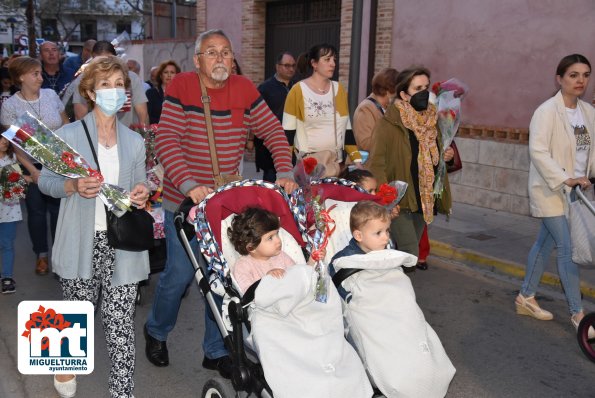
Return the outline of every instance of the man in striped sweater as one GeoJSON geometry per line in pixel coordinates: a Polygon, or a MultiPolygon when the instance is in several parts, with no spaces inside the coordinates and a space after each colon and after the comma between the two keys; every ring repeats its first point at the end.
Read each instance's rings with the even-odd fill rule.
{"type": "MultiPolygon", "coordinates": [[[[200,84],[205,84],[210,101],[211,116],[215,139],[217,160],[222,174],[237,174],[243,154],[248,132],[252,131],[256,137],[261,138],[272,154],[278,174],[277,183],[291,193],[298,185],[293,181],[290,149],[283,130],[278,120],[268,107],[253,84],[243,76],[231,75],[233,53],[230,41],[221,30],[211,30],[201,34],[196,41],[194,60],[197,72],[179,73],[167,87],[156,140],[156,149],[159,159],[165,170],[163,198],[167,252],[167,263],[156,288],[153,306],[145,325],[146,351],[147,357],[155,366],[167,366],[169,361],[166,343],[167,335],[175,325],[182,295],[194,276],[194,270],[178,239],[173,222],[173,214],[180,202],[186,197],[190,197],[196,204],[213,191],[214,179],[200,84]]],[[[204,358],[202,364],[205,368],[219,371],[222,377],[230,377],[231,363],[216,324],[209,316],[208,305],[205,311],[205,336],[203,342],[204,358]]],[[[198,254],[198,245],[196,239],[190,243],[198,254]]],[[[204,259],[199,255],[199,260],[204,267],[204,259]]]]}

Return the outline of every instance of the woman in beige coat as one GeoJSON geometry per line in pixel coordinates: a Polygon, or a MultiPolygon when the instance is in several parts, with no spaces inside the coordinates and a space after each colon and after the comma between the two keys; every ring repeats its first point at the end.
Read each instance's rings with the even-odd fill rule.
{"type": "Polygon", "coordinates": [[[384,68],[375,75],[372,80],[372,93],[359,104],[354,113],[353,118],[353,131],[357,145],[359,150],[370,151],[373,146],[373,132],[377,121],[381,119],[385,112],[391,100],[395,95],[398,72],[395,68],[384,68]]]}
{"type": "Polygon", "coordinates": [[[536,110],[531,121],[529,147],[530,154],[529,191],[531,214],[542,221],[538,237],[529,254],[525,278],[515,302],[517,314],[528,315],[540,320],[553,320],[553,314],[540,308],[534,297],[553,248],[557,248],[557,266],[561,282],[564,289],[570,311],[572,324],[576,327],[584,316],[581,302],[578,265],[573,262],[569,228],[566,217],[567,203],[566,195],[578,184],[583,190],[591,186],[588,176],[592,176],[595,169],[595,110],[587,103],[579,99],[588,85],[591,69],[589,61],[583,55],[575,54],[564,57],[560,62],[555,75],[561,90],[556,95],[545,102],[536,110]]]}

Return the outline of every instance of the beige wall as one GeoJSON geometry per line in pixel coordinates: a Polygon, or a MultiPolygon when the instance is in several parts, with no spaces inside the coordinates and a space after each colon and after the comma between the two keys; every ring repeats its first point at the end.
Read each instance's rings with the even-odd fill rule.
{"type": "MultiPolygon", "coordinates": [[[[560,59],[568,54],[581,53],[595,63],[595,2],[591,0],[548,1],[544,0],[500,0],[496,1],[478,0],[394,0],[395,8],[394,29],[392,35],[392,65],[400,70],[414,63],[425,64],[432,72],[432,80],[436,81],[456,77],[467,83],[471,90],[464,103],[463,123],[511,127],[527,127],[534,109],[556,91],[555,70],[560,59]]],[[[587,96],[590,101],[595,85],[592,81],[587,96]]]]}
{"type": "Polygon", "coordinates": [[[152,66],[158,66],[161,62],[172,59],[178,63],[182,71],[191,71],[195,69],[192,58],[194,51],[194,41],[160,40],[153,41],[149,40],[137,41],[127,49],[125,59],[136,59],[141,65],[141,73],[143,80],[148,80],[149,72],[152,66]]]}
{"type": "Polygon", "coordinates": [[[452,194],[455,201],[483,207],[525,215],[529,215],[528,186],[529,154],[527,145],[478,139],[457,137],[455,141],[463,162],[463,167],[461,171],[449,174],[452,194]]]}

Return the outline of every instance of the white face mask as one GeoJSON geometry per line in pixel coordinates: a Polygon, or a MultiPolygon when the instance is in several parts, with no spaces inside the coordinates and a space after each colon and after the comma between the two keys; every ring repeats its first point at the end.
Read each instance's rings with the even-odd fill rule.
{"type": "Polygon", "coordinates": [[[112,88],[108,89],[100,89],[95,91],[96,95],[95,102],[98,107],[108,116],[112,116],[116,114],[122,107],[126,101],[127,98],[125,90],[121,88],[112,88]]]}

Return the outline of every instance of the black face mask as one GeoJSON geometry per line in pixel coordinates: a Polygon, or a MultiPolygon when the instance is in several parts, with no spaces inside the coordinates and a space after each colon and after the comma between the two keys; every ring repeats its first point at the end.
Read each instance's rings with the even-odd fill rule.
{"type": "Polygon", "coordinates": [[[425,110],[428,108],[429,98],[429,92],[428,90],[424,90],[418,92],[412,96],[411,97],[409,102],[416,111],[420,112],[425,110]]]}

